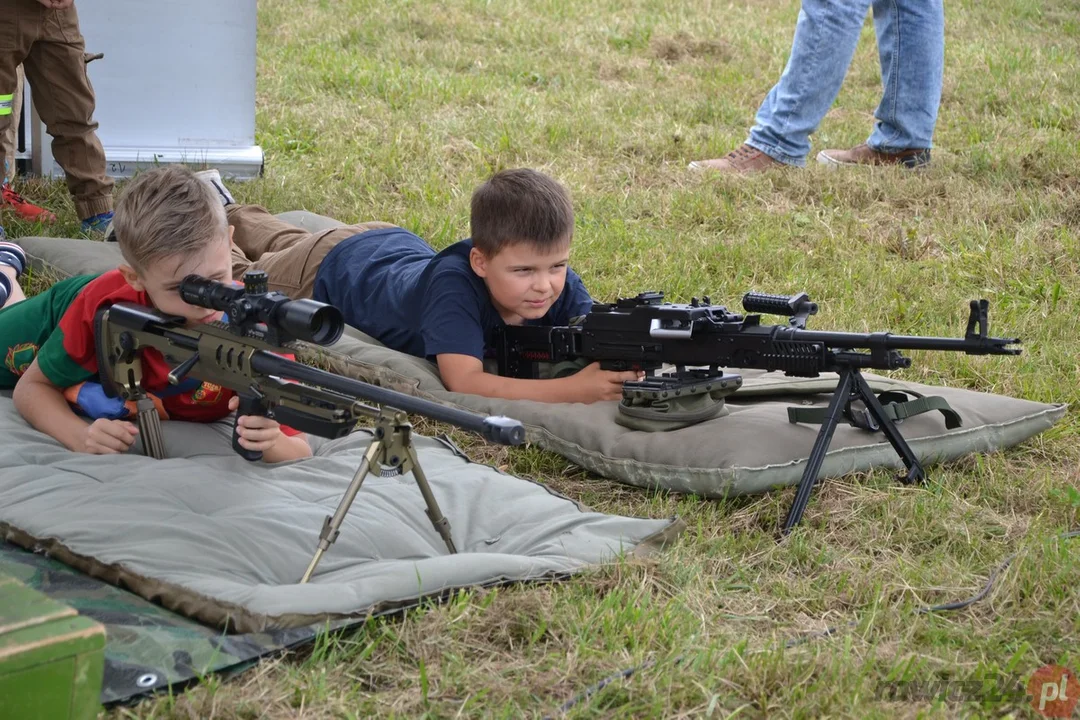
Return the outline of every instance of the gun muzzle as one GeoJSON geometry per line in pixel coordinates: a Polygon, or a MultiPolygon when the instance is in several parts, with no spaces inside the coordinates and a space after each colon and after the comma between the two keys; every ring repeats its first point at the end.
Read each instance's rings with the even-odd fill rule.
{"type": "Polygon", "coordinates": [[[481,435],[487,440],[501,444],[514,446],[521,445],[525,440],[525,428],[520,421],[504,416],[488,416],[483,419],[481,435]]]}

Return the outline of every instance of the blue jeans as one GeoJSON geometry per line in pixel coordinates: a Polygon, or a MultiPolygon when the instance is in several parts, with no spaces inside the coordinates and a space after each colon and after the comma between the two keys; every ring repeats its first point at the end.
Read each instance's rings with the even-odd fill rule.
{"type": "Polygon", "coordinates": [[[872,5],[884,91],[875,115],[877,122],[866,144],[877,151],[892,152],[915,148],[930,148],[941,95],[944,59],[944,23],[943,0],[803,0],[795,32],[791,55],[781,77],[761,105],[746,143],[784,164],[803,166],[810,149],[809,135],[815,131],[836,98],[853,57],[868,8],[872,5]]]}

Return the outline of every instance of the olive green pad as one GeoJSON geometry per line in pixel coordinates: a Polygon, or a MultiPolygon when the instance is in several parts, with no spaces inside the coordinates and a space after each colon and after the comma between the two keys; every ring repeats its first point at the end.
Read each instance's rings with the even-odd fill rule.
{"type": "MultiPolygon", "coordinates": [[[[744,376],[743,388],[726,399],[726,415],[670,432],[635,431],[616,423],[617,403],[563,404],[501,400],[447,392],[433,363],[388,349],[364,334],[352,329],[331,349],[312,349],[308,357],[321,357],[335,372],[468,409],[516,417],[527,425],[529,440],[601,476],[633,485],[716,497],[759,493],[798,482],[820,426],[789,423],[787,411],[791,405],[826,406],[836,385],[836,375],[827,374],[815,379],[788,378],[778,373],[729,369],[744,376]]],[[[1064,415],[1067,407],[954,388],[934,387],[865,374],[874,390],[910,390],[944,397],[963,420],[961,428],[946,429],[942,413],[932,412],[905,419],[898,427],[918,457],[927,464],[955,459],[971,452],[990,452],[1013,446],[1049,428],[1064,415]]],[[[901,461],[882,435],[841,423],[836,432],[818,477],[833,477],[877,467],[902,468],[901,461]]],[[[25,238],[19,240],[36,266],[50,266],[61,274],[112,268],[118,256],[115,248],[85,241],[25,238]]],[[[338,224],[332,219],[302,211],[280,214],[283,220],[314,230],[338,224]]]]}
{"type": "Polygon", "coordinates": [[[449,441],[413,434],[413,443],[434,495],[451,526],[458,553],[451,555],[433,526],[411,473],[395,477],[367,477],[341,527],[340,536],[324,555],[309,584],[299,582],[315,550],[324,518],[334,512],[370,444],[371,432],[361,429],[333,441],[311,438],[315,457],[273,464],[246,461],[231,450],[231,423],[163,422],[167,460],[144,457],[138,441],[127,454],[101,456],[75,453],[25,423],[8,397],[0,398],[0,538],[51,556],[90,575],[117,584],[202,623],[229,631],[251,633],[395,611],[461,588],[560,579],[628,553],[652,553],[682,530],[681,520],[627,518],[596,513],[540,485],[467,460],[449,441]]]}

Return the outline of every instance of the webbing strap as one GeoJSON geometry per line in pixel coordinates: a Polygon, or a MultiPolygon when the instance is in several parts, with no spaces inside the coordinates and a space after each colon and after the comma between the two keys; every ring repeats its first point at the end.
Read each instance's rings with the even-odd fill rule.
{"type": "MultiPolygon", "coordinates": [[[[894,422],[935,410],[941,412],[945,419],[946,428],[954,429],[962,426],[962,420],[959,414],[950,406],[945,398],[938,396],[922,396],[913,400],[903,401],[889,400],[890,396],[897,397],[898,393],[890,392],[880,394],[886,416],[894,422]]],[[[826,419],[827,407],[788,407],[789,423],[821,424],[826,419]]],[[[849,414],[845,410],[845,418],[849,414]]]]}

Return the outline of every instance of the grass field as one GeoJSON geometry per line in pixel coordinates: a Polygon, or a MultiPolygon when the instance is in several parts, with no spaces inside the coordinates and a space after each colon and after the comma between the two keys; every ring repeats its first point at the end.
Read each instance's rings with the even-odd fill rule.
{"type": "MultiPolygon", "coordinates": [[[[233,188],[239,200],[282,210],[304,208],[351,222],[372,219],[396,221],[441,247],[468,235],[468,200],[472,189],[495,169],[527,165],[551,172],[571,188],[578,215],[572,262],[598,299],[660,288],[677,301],[704,294],[733,305],[745,290],[806,291],[822,306],[815,328],[956,336],[962,332],[968,298],[989,297],[993,332],[1023,337],[1025,352],[1020,358],[977,358],[916,352],[909,379],[1053,402],[1078,402],[1080,311],[1080,1],[989,0],[946,3],[946,76],[932,169],[918,174],[867,168],[833,173],[817,167],[740,179],[690,175],[688,161],[720,156],[743,141],[757,106],[785,64],[799,3],[787,0],[722,3],[709,0],[261,1],[259,12],[257,139],[266,152],[266,178],[233,188]]],[[[1072,408],[1060,425],[1015,449],[932,468],[925,487],[901,488],[885,471],[828,480],[811,502],[804,526],[781,545],[773,538],[793,491],[724,502],[631,489],[587,474],[546,451],[470,449],[604,512],[685,519],[689,528],[675,546],[655,560],[620,563],[559,584],[462,593],[447,603],[379,621],[224,681],[214,678],[183,694],[108,712],[108,718],[345,718],[370,716],[505,717],[556,715],[563,702],[622,668],[649,665],[573,706],[572,717],[915,717],[1033,715],[1022,690],[1034,669],[1051,662],[1080,670],[1080,543],[1053,540],[1080,520],[1079,418],[1072,408]],[[915,614],[920,606],[968,597],[1011,554],[1018,554],[983,602],[950,615],[915,614]],[[831,626],[838,632],[788,648],[785,640],[831,626]]],[[[814,150],[855,145],[868,135],[881,88],[873,27],[868,23],[841,95],[814,138],[814,150]]],[[[28,181],[19,187],[64,214],[51,233],[68,236],[78,228],[63,186],[28,181]]],[[[41,230],[6,221],[11,235],[41,230]]]]}

